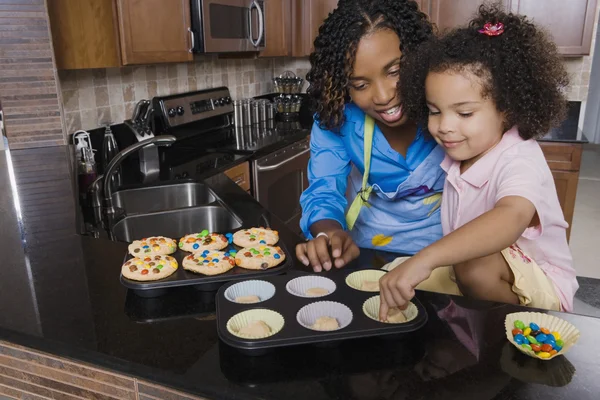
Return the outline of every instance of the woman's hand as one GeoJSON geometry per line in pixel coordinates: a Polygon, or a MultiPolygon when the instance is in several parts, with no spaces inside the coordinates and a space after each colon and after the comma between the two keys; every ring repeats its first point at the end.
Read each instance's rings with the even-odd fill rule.
{"type": "Polygon", "coordinates": [[[398,307],[401,309],[405,309],[409,301],[414,297],[415,293],[414,289],[431,275],[433,268],[420,257],[417,255],[412,257],[398,266],[390,272],[386,273],[380,280],[380,307],[379,316],[380,320],[387,320],[388,310],[393,307],[398,307]]]}
{"type": "Polygon", "coordinates": [[[360,252],[358,247],[351,238],[348,232],[342,229],[337,229],[326,232],[327,236],[320,236],[307,242],[296,245],[296,256],[303,264],[307,266],[311,265],[315,272],[320,272],[324,269],[328,271],[333,266],[340,268],[359,256],[360,252]]]}

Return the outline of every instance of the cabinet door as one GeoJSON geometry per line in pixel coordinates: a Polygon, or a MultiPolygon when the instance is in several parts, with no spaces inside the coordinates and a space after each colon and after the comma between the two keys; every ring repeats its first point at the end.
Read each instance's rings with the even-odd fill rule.
{"type": "Polygon", "coordinates": [[[319,28],[327,17],[337,6],[338,0],[294,0],[294,3],[292,12],[293,16],[292,27],[292,56],[300,57],[307,56],[312,52],[314,41],[318,33],[319,28]]]}
{"type": "Polygon", "coordinates": [[[291,54],[291,0],[264,0],[265,26],[265,32],[266,36],[265,49],[259,55],[262,57],[268,57],[287,56],[291,54]]]}
{"type": "MultiPolygon", "coordinates": [[[[435,24],[440,32],[452,28],[464,26],[471,20],[476,13],[479,6],[485,2],[488,3],[491,1],[481,0],[421,0],[423,4],[421,9],[429,16],[432,23],[435,24]]],[[[493,2],[501,4],[509,10],[510,0],[493,0],[493,2]]]]}
{"type": "Polygon", "coordinates": [[[113,0],[82,1],[78,0],[48,0],[47,4],[51,27],[56,64],[58,69],[76,69],[120,67],[121,63],[117,36],[118,32],[116,21],[116,14],[113,0]]]}
{"type": "Polygon", "coordinates": [[[579,172],[572,172],[551,170],[552,174],[553,175],[559,201],[564,214],[565,220],[569,223],[569,227],[567,230],[567,240],[570,238],[571,226],[573,218],[576,196],[578,182],[579,172]]]}
{"type": "Polygon", "coordinates": [[[189,0],[117,0],[121,49],[123,64],[133,64],[192,61],[190,32],[191,24],[190,4],[189,0]]]}
{"type": "Polygon", "coordinates": [[[548,30],[559,48],[560,53],[566,55],[589,55],[590,51],[597,0],[543,0],[511,0],[511,12],[525,15],[548,30]]]}
{"type": "Polygon", "coordinates": [[[226,175],[239,186],[246,191],[250,193],[250,177],[249,162],[245,162],[241,164],[231,168],[225,171],[224,174],[226,175]]]}

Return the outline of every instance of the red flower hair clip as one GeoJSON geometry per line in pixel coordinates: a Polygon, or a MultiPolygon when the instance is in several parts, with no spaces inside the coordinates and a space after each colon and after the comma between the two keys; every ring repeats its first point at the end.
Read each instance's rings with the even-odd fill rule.
{"type": "Polygon", "coordinates": [[[504,31],[504,27],[503,23],[499,22],[495,24],[490,23],[486,23],[483,28],[478,31],[480,33],[484,34],[488,36],[497,36],[501,35],[504,31]]]}

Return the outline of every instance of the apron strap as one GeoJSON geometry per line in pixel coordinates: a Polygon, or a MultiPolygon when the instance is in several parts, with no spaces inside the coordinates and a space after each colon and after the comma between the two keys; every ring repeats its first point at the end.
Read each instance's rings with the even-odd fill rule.
{"type": "Polygon", "coordinates": [[[348,230],[352,230],[363,205],[368,205],[368,200],[372,190],[372,186],[368,186],[368,180],[370,169],[374,128],[375,124],[373,118],[365,114],[364,129],[364,171],[363,175],[362,188],[357,194],[347,212],[346,217],[346,222],[348,230]]]}

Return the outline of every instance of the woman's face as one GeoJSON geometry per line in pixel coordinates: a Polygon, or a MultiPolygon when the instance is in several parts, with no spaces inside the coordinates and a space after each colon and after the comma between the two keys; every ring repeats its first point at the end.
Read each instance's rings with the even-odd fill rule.
{"type": "Polygon", "coordinates": [[[408,118],[403,114],[401,102],[397,88],[399,76],[401,55],[399,38],[395,32],[389,29],[382,29],[364,36],[360,41],[357,48],[354,65],[349,81],[349,93],[355,104],[376,120],[390,127],[396,127],[405,123],[408,118]]]}

